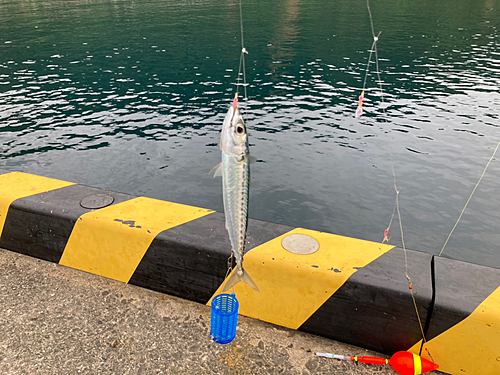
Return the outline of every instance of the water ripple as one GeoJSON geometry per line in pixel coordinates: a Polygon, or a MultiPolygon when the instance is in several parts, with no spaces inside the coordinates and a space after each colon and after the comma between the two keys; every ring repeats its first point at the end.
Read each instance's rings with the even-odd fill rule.
{"type": "MultiPolygon", "coordinates": [[[[397,174],[408,246],[436,254],[498,140],[500,69],[498,42],[499,12],[475,5],[466,16],[444,5],[444,0],[415,7],[407,1],[391,1],[372,6],[376,26],[382,31],[378,51],[382,82],[378,82],[373,63],[369,68],[363,117],[354,119],[371,47],[371,33],[363,1],[342,0],[338,3],[285,1],[244,3],[249,100],[239,101],[249,129],[252,152],[260,159],[252,169],[251,217],[379,241],[394,205],[392,166],[397,174]],[[437,16],[446,8],[447,18],[437,16]]],[[[206,174],[219,161],[219,134],[224,115],[236,91],[235,85],[240,51],[238,2],[205,0],[190,2],[163,1],[133,2],[104,0],[90,3],[74,0],[64,3],[45,0],[34,5],[22,2],[4,2],[0,7],[0,122],[1,158],[3,166],[100,187],[222,210],[221,185],[206,174]]],[[[498,187],[494,177],[500,170],[493,162],[458,234],[450,245],[450,257],[499,266],[495,235],[500,216],[491,198],[498,187]],[[481,249],[481,255],[472,254],[471,248],[481,249]]],[[[393,244],[400,244],[397,234],[393,232],[393,244]]]]}

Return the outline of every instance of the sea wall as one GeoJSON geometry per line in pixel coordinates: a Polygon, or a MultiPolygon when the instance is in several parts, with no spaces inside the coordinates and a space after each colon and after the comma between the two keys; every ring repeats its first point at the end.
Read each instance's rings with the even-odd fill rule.
{"type": "MultiPolygon", "coordinates": [[[[406,250],[397,247],[306,229],[249,219],[244,267],[259,287],[259,293],[240,283],[233,288],[240,303],[240,314],[289,328],[301,330],[382,352],[390,355],[399,350],[410,350],[438,363],[441,371],[454,374],[500,374],[500,270],[433,256],[422,252],[406,250]],[[318,247],[306,255],[301,252],[300,239],[311,239],[318,247]],[[287,241],[295,251],[291,253],[282,246],[287,241]],[[422,346],[422,330],[427,342],[422,346]]],[[[0,170],[0,247],[94,274],[205,304],[219,293],[227,272],[231,248],[225,227],[223,214],[202,208],[108,191],[30,174],[0,170]]]]}

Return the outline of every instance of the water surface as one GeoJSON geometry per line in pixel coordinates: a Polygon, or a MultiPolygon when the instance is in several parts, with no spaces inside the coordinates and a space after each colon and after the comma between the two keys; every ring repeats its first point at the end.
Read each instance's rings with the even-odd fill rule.
{"type": "MultiPolygon", "coordinates": [[[[378,48],[384,97],[380,93],[373,68],[367,82],[364,117],[354,118],[372,40],[365,0],[279,0],[271,2],[244,0],[243,7],[249,99],[240,103],[248,126],[252,153],[260,161],[252,166],[250,217],[380,242],[392,216],[395,200],[393,168],[398,186],[406,247],[438,254],[500,138],[499,128],[500,97],[499,0],[428,1],[394,0],[370,1],[376,32],[381,32],[378,48]]],[[[220,160],[218,142],[222,121],[235,92],[240,49],[239,10],[237,1],[98,0],[90,1],[35,0],[31,1],[0,1],[0,167],[43,175],[106,189],[194,205],[223,211],[221,182],[207,174],[220,160]]],[[[444,252],[447,257],[500,267],[500,163],[495,157],[444,252]]],[[[391,244],[402,246],[396,217],[390,229],[391,244]]]]}

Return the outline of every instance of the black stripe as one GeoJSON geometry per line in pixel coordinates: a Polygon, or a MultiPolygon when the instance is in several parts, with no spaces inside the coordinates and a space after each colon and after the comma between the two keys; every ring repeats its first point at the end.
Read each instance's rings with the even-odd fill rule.
{"type": "MultiPolygon", "coordinates": [[[[227,271],[227,261],[231,251],[231,246],[225,226],[224,214],[217,212],[162,232],[155,238],[133,275],[129,283],[179,297],[206,304],[222,283],[227,271]]],[[[275,238],[293,229],[287,226],[249,219],[247,241],[247,249],[251,249],[275,238]]]]}
{"type": "MultiPolygon", "coordinates": [[[[366,266],[361,268],[348,279],[346,283],[301,326],[301,330],[388,354],[392,354],[399,350],[406,350],[421,340],[422,336],[413,302],[405,274],[404,251],[399,248],[394,248],[366,266]]],[[[415,251],[407,250],[408,260],[408,272],[413,284],[413,289],[419,312],[423,325],[427,317],[427,312],[431,304],[432,297],[430,267],[431,255],[415,251]]]]}
{"type": "Polygon", "coordinates": [[[439,257],[434,258],[435,268],[435,284],[436,296],[432,316],[426,338],[430,340],[452,327],[467,317],[492,293],[500,286],[500,270],[455,260],[439,257]]]}
{"type": "Polygon", "coordinates": [[[54,262],[59,262],[76,220],[85,213],[92,211],[81,206],[80,201],[85,197],[95,194],[106,194],[114,197],[113,205],[133,198],[133,196],[108,191],[80,185],[73,185],[61,188],[15,200],[9,208],[0,241],[0,247],[9,250],[54,262]]]}

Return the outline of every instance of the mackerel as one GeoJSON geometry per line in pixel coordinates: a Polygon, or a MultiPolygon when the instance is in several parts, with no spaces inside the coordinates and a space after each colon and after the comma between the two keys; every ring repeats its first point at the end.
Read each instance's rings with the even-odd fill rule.
{"type": "Polygon", "coordinates": [[[236,97],[229,109],[225,118],[221,134],[221,140],[222,162],[213,168],[211,172],[214,176],[222,176],[223,188],[223,198],[225,217],[225,223],[229,236],[232,248],[232,253],[236,259],[237,267],[224,285],[223,292],[230,289],[239,282],[242,281],[254,290],[259,291],[257,286],[243,267],[247,231],[250,176],[250,164],[256,160],[250,155],[246,128],[241,114],[239,110],[236,97]]]}

